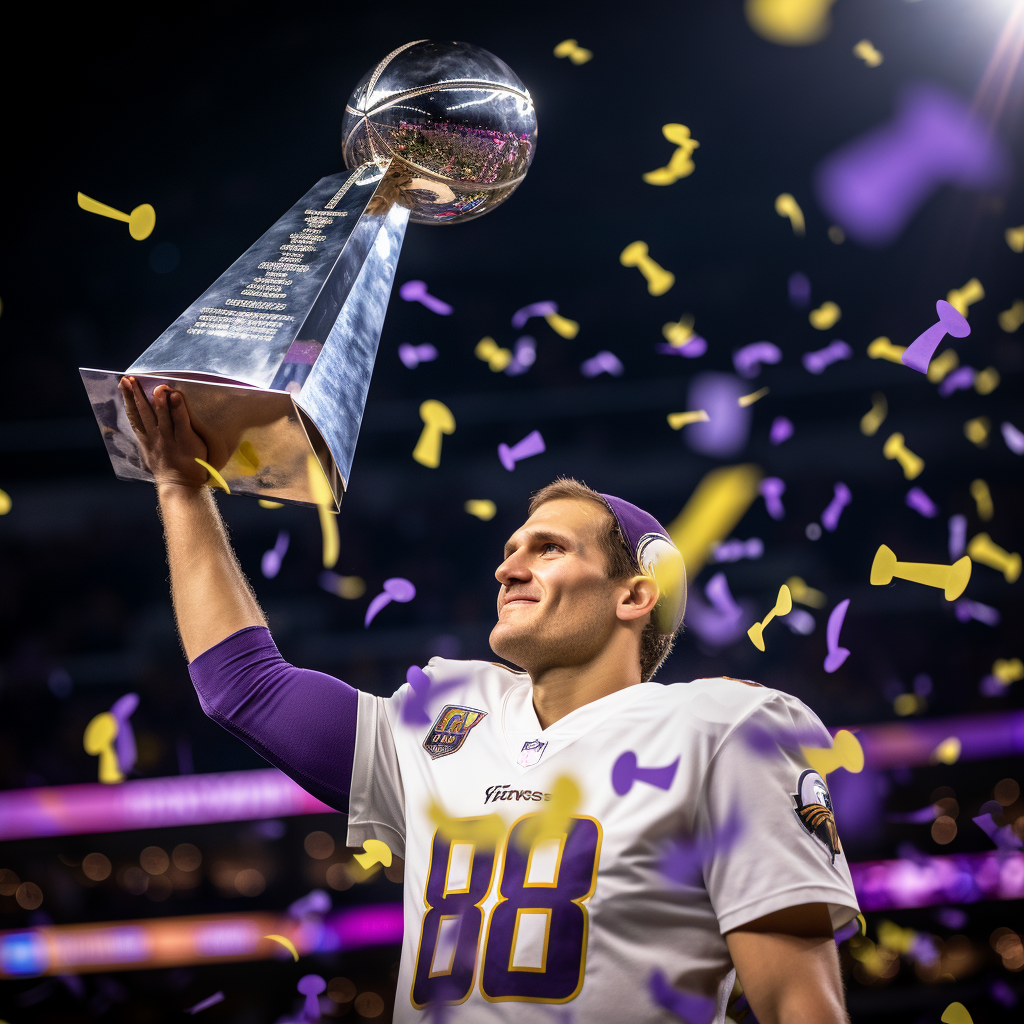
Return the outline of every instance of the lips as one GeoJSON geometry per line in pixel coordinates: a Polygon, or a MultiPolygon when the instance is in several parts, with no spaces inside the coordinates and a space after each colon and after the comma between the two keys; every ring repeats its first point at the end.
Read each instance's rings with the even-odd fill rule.
{"type": "Polygon", "coordinates": [[[502,603],[500,611],[507,607],[519,605],[525,605],[538,603],[539,599],[523,597],[514,597],[510,598],[506,598],[502,603]]]}

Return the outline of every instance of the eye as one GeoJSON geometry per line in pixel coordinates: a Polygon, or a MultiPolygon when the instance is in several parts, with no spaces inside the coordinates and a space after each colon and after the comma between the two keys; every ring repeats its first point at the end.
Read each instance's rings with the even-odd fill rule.
{"type": "Polygon", "coordinates": [[[561,552],[563,549],[557,544],[553,542],[546,542],[542,547],[542,553],[546,554],[552,549],[556,552],[561,552]]]}

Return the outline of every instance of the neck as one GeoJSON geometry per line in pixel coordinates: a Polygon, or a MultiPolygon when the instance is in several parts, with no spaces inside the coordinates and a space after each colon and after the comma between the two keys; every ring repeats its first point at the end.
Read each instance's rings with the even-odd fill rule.
{"type": "Polygon", "coordinates": [[[542,729],[547,728],[576,709],[612,693],[641,682],[636,640],[632,634],[624,632],[607,645],[590,661],[569,666],[554,666],[530,673],[533,685],[533,705],[542,729]]]}

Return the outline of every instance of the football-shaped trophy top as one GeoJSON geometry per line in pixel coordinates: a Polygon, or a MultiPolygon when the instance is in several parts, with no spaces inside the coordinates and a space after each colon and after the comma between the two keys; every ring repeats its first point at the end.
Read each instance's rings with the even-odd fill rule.
{"type": "Polygon", "coordinates": [[[342,147],[346,165],[351,169],[371,161],[392,177],[400,192],[400,203],[411,208],[411,220],[417,223],[444,224],[479,216],[503,202],[524,178],[536,150],[537,122],[532,98],[520,79],[503,61],[482,48],[462,42],[439,42],[420,40],[395,49],[363,76],[346,105],[342,128],[342,147]]]}

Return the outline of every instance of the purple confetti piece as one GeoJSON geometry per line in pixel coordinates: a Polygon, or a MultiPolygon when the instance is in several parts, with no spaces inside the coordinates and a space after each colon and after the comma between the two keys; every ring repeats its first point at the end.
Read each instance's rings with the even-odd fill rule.
{"type": "Polygon", "coordinates": [[[973,619],[989,626],[997,626],[1001,620],[1001,614],[997,609],[969,599],[964,598],[957,601],[953,608],[958,620],[965,623],[973,619]]]}
{"type": "Polygon", "coordinates": [[[717,1008],[716,1001],[706,996],[680,991],[671,986],[664,974],[659,970],[655,970],[649,981],[649,991],[655,1003],[673,1013],[688,1024],[712,1024],[717,1008]]]}
{"type": "Polygon", "coordinates": [[[834,939],[837,946],[860,932],[860,922],[855,918],[834,932],[834,939]]]}
{"type": "Polygon", "coordinates": [[[790,303],[794,308],[805,308],[810,304],[811,292],[811,283],[808,277],[801,272],[795,272],[790,275],[787,283],[788,295],[790,303]]]}
{"type": "Polygon", "coordinates": [[[948,397],[958,390],[967,390],[973,387],[976,372],[972,366],[961,366],[944,378],[938,388],[938,393],[943,397],[948,397]]]}
{"type": "Polygon", "coordinates": [[[963,555],[966,545],[967,517],[958,513],[950,518],[948,524],[948,544],[950,560],[955,561],[963,555]]]}
{"type": "Polygon", "coordinates": [[[850,490],[844,483],[839,482],[834,485],[834,497],[821,515],[821,525],[830,532],[835,532],[838,526],[840,518],[845,507],[851,503],[852,497],[850,490]]]}
{"type": "Polygon", "coordinates": [[[655,345],[655,351],[660,354],[679,356],[686,358],[696,358],[705,354],[708,346],[706,340],[701,336],[694,334],[683,345],[677,346],[667,343],[659,343],[655,345]]]}
{"type": "Polygon", "coordinates": [[[762,480],[759,486],[759,493],[764,498],[766,509],[773,520],[782,520],[785,516],[785,510],[781,498],[786,490],[786,484],[778,477],[769,477],[762,480]]]}
{"type": "Polygon", "coordinates": [[[128,774],[135,766],[137,759],[137,749],[130,717],[138,707],[140,699],[137,693],[132,692],[121,697],[111,706],[110,712],[117,721],[118,725],[118,731],[115,740],[115,746],[119,767],[124,774],[128,774]]]}
{"type": "Polygon", "coordinates": [[[290,917],[297,919],[309,916],[322,916],[332,909],[332,902],[329,894],[324,889],[315,889],[311,892],[290,904],[287,912],[290,917]]]}
{"type": "Polygon", "coordinates": [[[841,631],[851,599],[845,599],[837,604],[830,614],[828,620],[826,630],[827,654],[824,661],[824,671],[830,674],[836,671],[846,661],[850,654],[850,650],[839,646],[839,639],[841,631]]]}
{"type": "Polygon", "coordinates": [[[764,554],[764,545],[760,538],[752,537],[747,540],[731,539],[721,543],[714,547],[712,551],[713,561],[721,563],[738,561],[744,559],[758,559],[764,554]]]}
{"type": "Polygon", "coordinates": [[[364,628],[368,627],[380,610],[393,601],[401,603],[406,603],[412,600],[416,594],[415,586],[407,579],[395,577],[385,580],[383,584],[383,591],[372,599],[366,613],[364,620],[364,628]]]}
{"type": "Polygon", "coordinates": [[[225,998],[223,991],[218,991],[187,1010],[189,1014],[194,1015],[223,1001],[225,998]]]}
{"type": "Polygon", "coordinates": [[[612,352],[604,350],[582,363],[580,367],[581,373],[587,377],[593,377],[603,373],[607,373],[613,376],[621,376],[624,371],[622,363],[612,352]]]}
{"type": "Polygon", "coordinates": [[[612,787],[620,797],[628,794],[634,782],[640,781],[667,791],[672,785],[679,763],[679,758],[670,764],[660,767],[640,768],[634,751],[625,751],[615,761],[611,774],[612,787]]]}
{"type": "Polygon", "coordinates": [[[450,315],[453,311],[453,307],[428,293],[426,283],[420,280],[411,280],[403,284],[399,290],[400,297],[406,301],[417,301],[436,314],[444,316],[450,315]]]}
{"type": "Polygon", "coordinates": [[[902,364],[922,373],[926,373],[930,362],[938,346],[947,333],[956,338],[961,338],[970,335],[971,329],[965,317],[945,300],[937,300],[936,310],[939,320],[923,332],[906,348],[901,357],[902,364]]]}
{"type": "Polygon", "coordinates": [[[809,612],[804,609],[794,607],[790,613],[782,619],[783,623],[795,634],[806,636],[812,634],[816,625],[814,618],[809,612]]]}
{"type": "Polygon", "coordinates": [[[710,578],[705,588],[705,595],[712,604],[720,613],[735,616],[742,615],[742,609],[735,601],[731,594],[724,572],[719,572],[710,578]]]}
{"type": "Polygon", "coordinates": [[[498,445],[498,456],[504,468],[510,472],[514,470],[517,462],[530,457],[543,453],[546,449],[542,435],[538,430],[534,430],[515,445],[511,447],[503,443],[498,445]]]}
{"type": "Polygon", "coordinates": [[[971,818],[993,843],[1000,850],[1019,849],[1024,848],[1024,842],[1016,835],[1011,826],[1007,825],[1001,827],[997,825],[990,812],[971,818]]]}
{"type": "Polygon", "coordinates": [[[264,552],[261,561],[261,571],[264,577],[268,579],[275,578],[279,573],[283,559],[288,549],[290,537],[289,532],[281,529],[278,534],[274,547],[264,552]]]}
{"type": "Polygon", "coordinates": [[[816,375],[823,373],[826,368],[836,362],[851,358],[853,353],[849,345],[844,341],[836,339],[827,346],[818,350],[805,353],[802,357],[802,363],[805,369],[816,375]]]}
{"type": "Polygon", "coordinates": [[[778,416],[772,422],[769,433],[769,440],[773,445],[777,445],[781,444],[793,436],[794,432],[794,427],[791,421],[785,416],[778,416]]]}
{"type": "Polygon", "coordinates": [[[933,518],[938,515],[939,509],[928,495],[919,487],[915,486],[908,491],[905,498],[906,505],[926,518],[933,518]]]}
{"type": "Polygon", "coordinates": [[[816,191],[827,216],[852,238],[867,245],[885,245],[896,239],[916,211],[937,188],[947,182],[970,188],[988,188],[1004,180],[1009,166],[1004,150],[992,132],[963,99],[949,91],[930,84],[916,84],[902,92],[895,118],[854,140],[825,159],[816,173],[816,191]]]}
{"type": "Polygon", "coordinates": [[[552,301],[542,301],[529,304],[521,308],[514,313],[511,320],[512,326],[517,330],[525,326],[528,319],[534,316],[547,316],[558,312],[558,304],[552,301]]]}
{"type": "Polygon", "coordinates": [[[438,351],[434,346],[428,343],[417,345],[402,343],[398,349],[399,358],[407,368],[413,369],[421,363],[435,360],[438,356],[438,351]]]}
{"type": "Polygon", "coordinates": [[[433,683],[428,675],[419,666],[410,666],[406,674],[406,680],[409,685],[410,690],[403,703],[401,713],[402,721],[406,724],[413,726],[429,725],[432,719],[427,709],[427,699],[435,700],[446,692],[459,686],[465,681],[461,678],[442,683],[433,683]]]}
{"type": "Polygon", "coordinates": [[[1001,433],[1005,443],[1010,450],[1018,455],[1024,455],[1024,432],[1020,431],[1017,427],[1008,421],[1004,421],[1001,425],[1001,433]]]}
{"type": "Polygon", "coordinates": [[[910,812],[894,812],[886,814],[886,822],[900,824],[925,824],[933,821],[942,813],[942,809],[936,804],[930,804],[925,807],[910,812]]]}
{"type": "Polygon", "coordinates": [[[536,359],[536,343],[534,338],[530,336],[523,336],[514,343],[513,358],[504,371],[506,375],[515,376],[525,373],[534,363],[536,359]]]}
{"type": "Polygon", "coordinates": [[[299,979],[297,986],[298,992],[305,996],[304,1015],[307,1020],[316,1021],[320,1019],[321,1015],[318,997],[327,987],[326,979],[316,974],[308,974],[299,979]]]}
{"type": "Polygon", "coordinates": [[[774,755],[779,749],[797,751],[801,746],[816,747],[830,747],[833,739],[826,729],[810,725],[769,727],[749,721],[739,728],[739,735],[749,748],[763,755],[774,755]]]}
{"type": "Polygon", "coordinates": [[[748,379],[756,377],[760,372],[761,364],[778,364],[782,358],[782,351],[775,345],[766,341],[751,343],[736,351],[733,356],[733,362],[736,372],[741,376],[748,379]]]}

